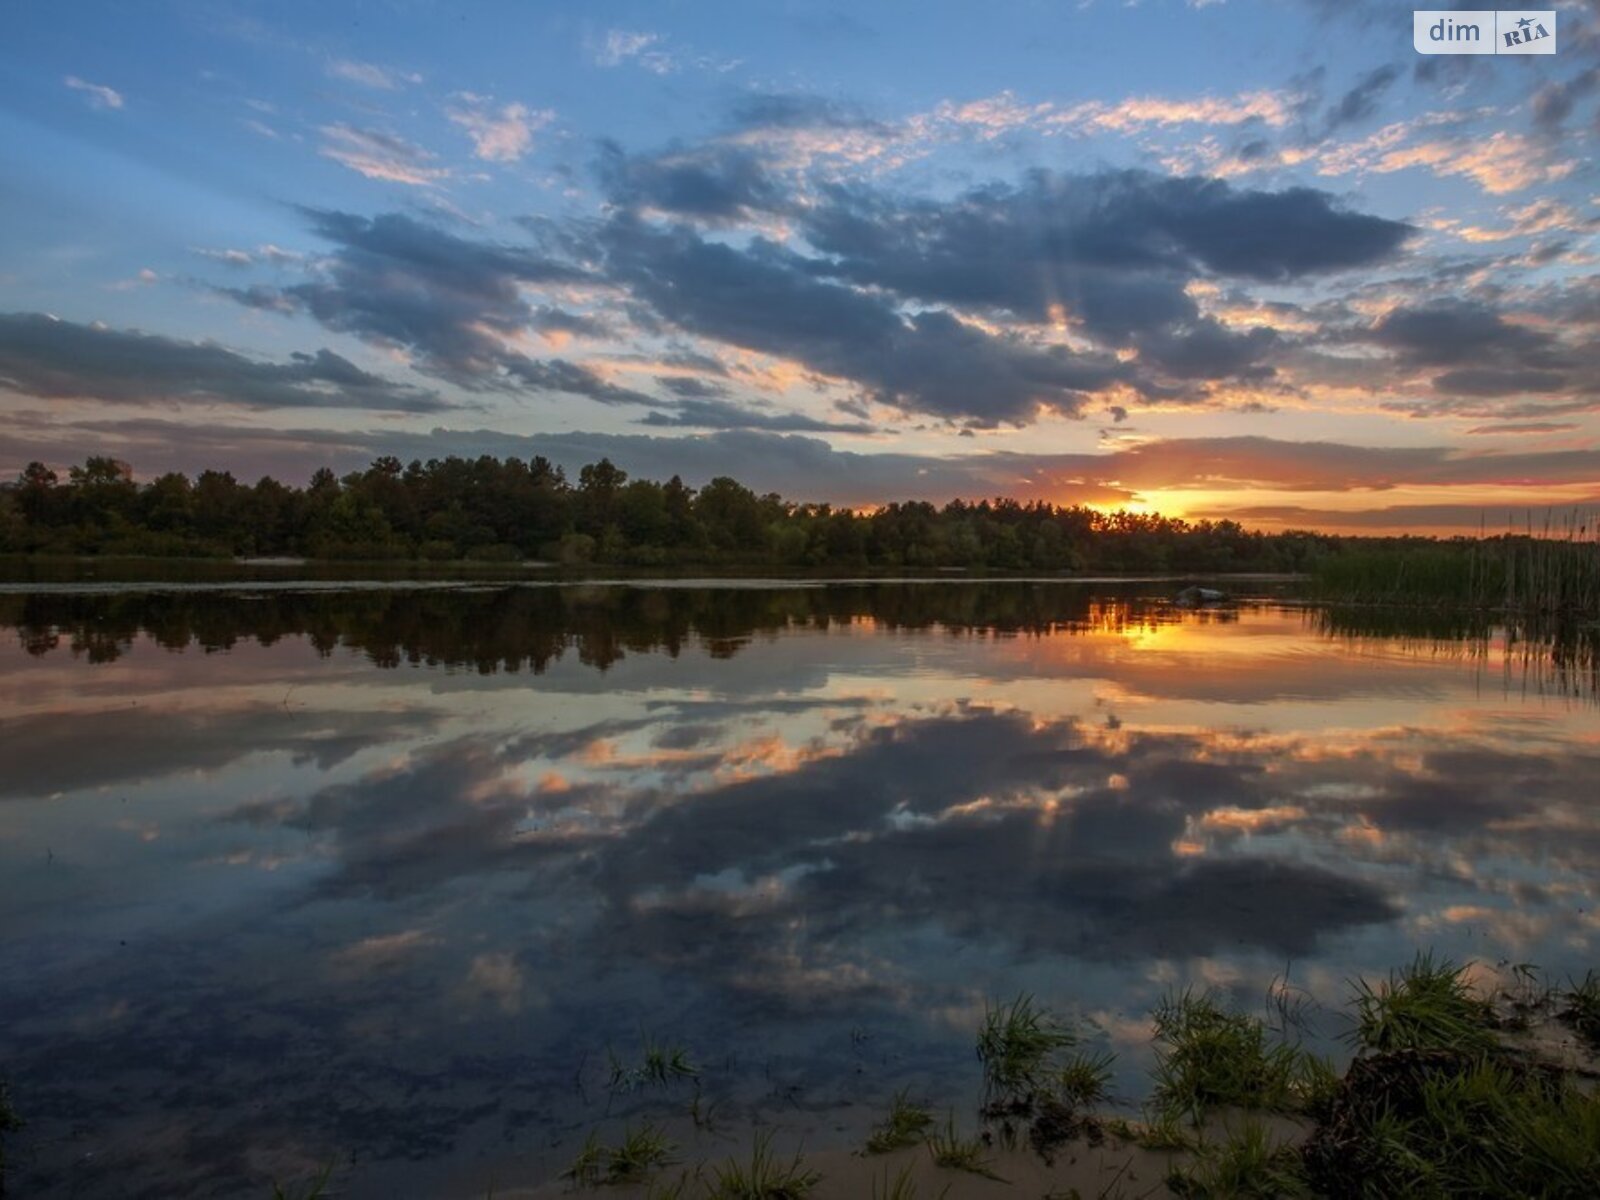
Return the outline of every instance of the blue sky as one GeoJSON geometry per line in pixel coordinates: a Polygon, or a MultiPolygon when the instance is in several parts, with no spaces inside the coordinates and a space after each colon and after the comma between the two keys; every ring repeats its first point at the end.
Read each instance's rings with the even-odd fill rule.
{"type": "Polygon", "coordinates": [[[1593,2],[1558,9],[1558,53],[1538,58],[1417,56],[1407,7],[1291,0],[894,4],[445,4],[441,3],[14,5],[0,52],[0,370],[0,473],[111,452],[143,474],[214,467],[303,481],[320,464],[351,470],[377,455],[548,454],[572,467],[605,454],[639,475],[734,476],[793,497],[850,503],[1003,494],[1326,528],[1447,530],[1600,499],[1600,289],[1596,283],[1600,48],[1593,2]]]}

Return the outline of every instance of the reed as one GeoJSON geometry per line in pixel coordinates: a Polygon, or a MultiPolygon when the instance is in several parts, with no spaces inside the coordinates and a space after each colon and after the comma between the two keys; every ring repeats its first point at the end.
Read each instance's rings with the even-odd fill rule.
{"type": "Polygon", "coordinates": [[[1496,537],[1442,541],[1407,538],[1379,544],[1352,544],[1318,561],[1313,568],[1309,591],[1313,598],[1329,602],[1471,609],[1527,619],[1592,621],[1600,617],[1600,526],[1593,515],[1576,511],[1558,519],[1551,513],[1537,529],[1532,522],[1496,537]]]}

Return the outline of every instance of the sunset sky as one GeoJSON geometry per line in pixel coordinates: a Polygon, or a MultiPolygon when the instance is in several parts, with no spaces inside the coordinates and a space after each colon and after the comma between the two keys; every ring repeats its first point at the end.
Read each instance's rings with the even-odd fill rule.
{"type": "Polygon", "coordinates": [[[1561,5],[1554,56],[1418,56],[1409,7],[1366,0],[1088,0],[886,3],[494,3],[153,0],[142,4],[8,4],[0,58],[0,475],[103,453],[130,461],[140,477],[212,467],[303,482],[318,465],[354,470],[377,456],[549,455],[570,469],[606,454],[630,473],[702,483],[718,473],[794,498],[852,504],[995,495],[1354,531],[1470,531],[1600,503],[1600,169],[1600,3],[1561,5]]]}

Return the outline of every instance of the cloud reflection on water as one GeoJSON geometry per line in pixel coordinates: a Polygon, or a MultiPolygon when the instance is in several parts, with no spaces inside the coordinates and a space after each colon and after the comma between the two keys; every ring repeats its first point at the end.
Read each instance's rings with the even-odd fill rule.
{"type": "Polygon", "coordinates": [[[438,1170],[532,1126],[557,1139],[583,1122],[569,1096],[580,1053],[666,1026],[708,1054],[732,1055],[730,1092],[743,1107],[765,1105],[760,1059],[822,1109],[853,1094],[850,1029],[881,1037],[889,1073],[959,1084],[971,1054],[962,1020],[985,996],[1031,987],[1128,1029],[1169,982],[1211,980],[1249,1004],[1287,959],[1322,1000],[1337,1001],[1344,978],[1406,958],[1419,938],[1458,954],[1513,954],[1562,971],[1593,958],[1600,823],[1590,792],[1600,757],[1588,710],[1486,689],[1468,661],[1351,647],[1270,606],[1197,616],[1150,600],[1018,585],[949,590],[815,589],[753,593],[605,589],[252,600],[26,599],[0,675],[0,729],[9,769],[0,787],[0,857],[10,893],[0,1046],[40,1126],[66,1149],[40,1149],[22,1177],[44,1195],[83,1184],[70,1130],[93,1130],[103,1166],[156,1191],[190,1168],[195,1195],[250,1166],[220,1147],[238,1142],[263,1160],[330,1143],[377,1162],[357,1193],[384,1187],[382,1163],[417,1154],[438,1170]],[[128,1135],[153,1110],[196,1133],[161,1159],[128,1135]],[[264,1118],[247,1097],[278,1096],[264,1118]]]}

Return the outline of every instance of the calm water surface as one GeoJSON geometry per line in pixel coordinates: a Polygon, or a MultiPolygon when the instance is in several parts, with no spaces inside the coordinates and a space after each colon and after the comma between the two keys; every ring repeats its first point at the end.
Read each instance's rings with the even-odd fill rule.
{"type": "Polygon", "coordinates": [[[751,1121],[770,1122],[812,1147],[847,1143],[899,1086],[960,1106],[975,1095],[971,1036],[986,999],[1028,989],[1087,1021],[1118,1059],[1118,1095],[1134,1104],[1147,1092],[1149,1007],[1172,986],[1209,985],[1252,1011],[1285,972],[1310,1013],[1306,1035],[1336,1046],[1347,985],[1430,946],[1485,963],[1535,961],[1560,975],[1600,960],[1600,728],[1592,682],[1466,643],[1333,632],[1313,614],[1267,599],[1199,613],[1167,604],[1170,587],[954,582],[834,586],[510,586],[16,592],[0,596],[0,1068],[30,1126],[11,1140],[12,1180],[21,1196],[251,1196],[337,1157],[345,1196],[464,1195],[552,1177],[595,1122],[687,1110],[689,1091],[608,1095],[607,1048],[636,1059],[642,1035],[689,1047],[726,1145],[746,1144],[751,1121]]]}

